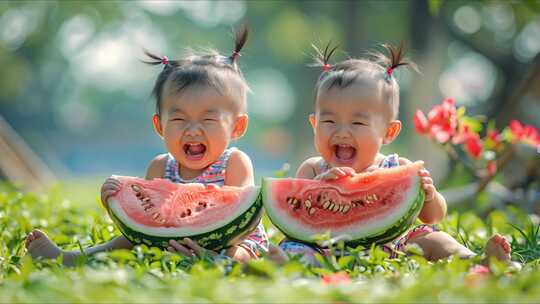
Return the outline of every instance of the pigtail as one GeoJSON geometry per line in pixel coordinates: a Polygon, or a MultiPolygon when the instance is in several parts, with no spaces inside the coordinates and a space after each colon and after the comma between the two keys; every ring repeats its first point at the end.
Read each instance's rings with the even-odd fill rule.
{"type": "Polygon", "coordinates": [[[382,64],[385,69],[385,80],[390,81],[394,72],[396,68],[403,66],[407,66],[411,68],[416,71],[418,71],[416,64],[410,61],[405,59],[406,49],[403,42],[401,42],[398,48],[390,44],[382,44],[382,46],[385,50],[388,55],[386,55],[379,53],[374,54],[378,62],[382,64]]]}
{"type": "Polygon", "coordinates": [[[315,45],[313,43],[312,46],[314,49],[316,53],[314,57],[315,61],[314,67],[315,66],[321,66],[323,70],[323,72],[326,72],[330,70],[332,66],[328,63],[331,57],[335,52],[338,49],[339,45],[337,45],[333,47],[331,47],[331,42],[329,42],[326,46],[323,52],[315,45]]]}
{"type": "Polygon", "coordinates": [[[244,24],[236,31],[235,35],[234,46],[234,50],[230,57],[231,65],[235,63],[239,56],[241,56],[240,52],[244,46],[247,40],[249,32],[249,27],[245,24],[244,24]]]}
{"type": "Polygon", "coordinates": [[[161,56],[161,57],[152,53],[145,49],[143,49],[144,54],[151,60],[140,60],[144,63],[151,65],[164,65],[164,69],[166,69],[170,67],[177,67],[181,65],[182,61],[175,60],[171,60],[166,56],[161,56]]]}

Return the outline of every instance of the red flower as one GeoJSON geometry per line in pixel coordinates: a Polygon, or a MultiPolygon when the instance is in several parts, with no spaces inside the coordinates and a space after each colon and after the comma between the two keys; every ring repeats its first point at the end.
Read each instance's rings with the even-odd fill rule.
{"type": "Polygon", "coordinates": [[[509,126],[510,130],[511,130],[513,135],[515,138],[515,140],[519,140],[522,139],[524,133],[524,129],[522,124],[519,121],[515,120],[511,120],[509,126]]]}
{"type": "Polygon", "coordinates": [[[455,133],[457,126],[457,120],[455,103],[453,99],[445,99],[442,103],[433,107],[428,114],[427,119],[421,111],[417,110],[413,118],[414,125],[418,133],[423,134],[428,133],[430,137],[435,138],[438,142],[443,143],[447,142],[455,133]]]}
{"type": "Polygon", "coordinates": [[[429,123],[426,117],[422,111],[418,110],[417,110],[414,115],[413,119],[413,123],[417,132],[421,134],[424,134],[429,132],[429,123]]]}
{"type": "Polygon", "coordinates": [[[534,126],[530,125],[522,125],[518,120],[512,120],[509,125],[511,131],[514,138],[514,143],[519,141],[530,145],[539,149],[540,145],[540,135],[538,131],[534,126]]]}
{"type": "Polygon", "coordinates": [[[479,157],[482,151],[482,141],[479,136],[478,134],[471,133],[471,135],[467,137],[467,138],[465,142],[465,150],[471,157],[475,159],[479,157]]]}
{"type": "Polygon", "coordinates": [[[473,134],[470,130],[469,126],[465,124],[462,124],[459,131],[452,139],[452,143],[455,144],[461,144],[465,142],[466,142],[469,137],[473,136],[473,134]]]}
{"type": "Polygon", "coordinates": [[[349,283],[351,282],[350,278],[347,274],[347,273],[343,271],[339,272],[327,275],[323,275],[322,280],[323,284],[332,285],[334,285],[342,283],[349,283]]]}

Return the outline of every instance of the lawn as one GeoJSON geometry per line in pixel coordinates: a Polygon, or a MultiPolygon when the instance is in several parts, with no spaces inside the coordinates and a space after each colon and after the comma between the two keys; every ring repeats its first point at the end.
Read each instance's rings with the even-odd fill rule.
{"type": "MultiPolygon", "coordinates": [[[[510,237],[515,259],[525,264],[521,272],[512,272],[502,264],[492,263],[492,275],[485,277],[468,275],[468,269],[482,257],[470,260],[452,259],[431,264],[418,255],[389,259],[385,253],[374,248],[366,255],[358,247],[353,255],[323,262],[323,267],[309,269],[294,260],[280,268],[265,259],[245,264],[215,264],[209,260],[194,261],[154,248],[139,246],[131,251],[117,251],[85,257],[73,268],[61,267],[58,261],[32,262],[25,254],[23,243],[25,235],[34,227],[44,230],[62,247],[74,249],[104,242],[119,234],[104,210],[97,202],[97,193],[80,201],[69,195],[66,188],[58,187],[46,195],[24,193],[4,184],[0,188],[0,302],[93,302],[243,302],[460,302],[538,302],[540,298],[540,240],[538,219],[511,208],[492,212],[484,221],[471,212],[451,213],[439,227],[479,253],[490,234],[497,232],[510,237]]],[[[273,241],[278,241],[281,235],[269,226],[273,241]]]]}

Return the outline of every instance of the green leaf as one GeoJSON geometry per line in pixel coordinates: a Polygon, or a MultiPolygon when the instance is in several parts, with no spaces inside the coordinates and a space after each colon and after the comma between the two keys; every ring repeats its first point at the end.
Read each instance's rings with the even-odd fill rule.
{"type": "Polygon", "coordinates": [[[346,256],[343,256],[339,258],[337,263],[340,270],[346,269],[355,259],[354,256],[350,255],[346,256]]]}

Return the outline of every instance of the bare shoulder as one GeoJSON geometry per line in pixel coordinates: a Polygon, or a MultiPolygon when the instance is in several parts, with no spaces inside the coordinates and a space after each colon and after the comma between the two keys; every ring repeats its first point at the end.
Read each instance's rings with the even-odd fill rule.
{"type": "Polygon", "coordinates": [[[244,163],[248,163],[251,164],[251,160],[249,156],[244,152],[238,149],[236,149],[231,152],[227,166],[228,167],[232,165],[236,165],[244,163]]]}
{"type": "Polygon", "coordinates": [[[155,157],[150,163],[147,169],[146,175],[146,179],[161,178],[163,178],[167,161],[168,155],[166,154],[160,154],[155,157]]]}
{"type": "Polygon", "coordinates": [[[322,157],[312,157],[307,159],[301,164],[296,173],[296,177],[298,178],[302,178],[311,179],[321,173],[320,170],[323,164],[323,160],[322,157]]]}
{"type": "Polygon", "coordinates": [[[231,153],[228,161],[225,176],[225,184],[231,186],[242,186],[253,185],[254,181],[253,166],[250,157],[244,152],[240,150],[236,149],[231,153]]]}

